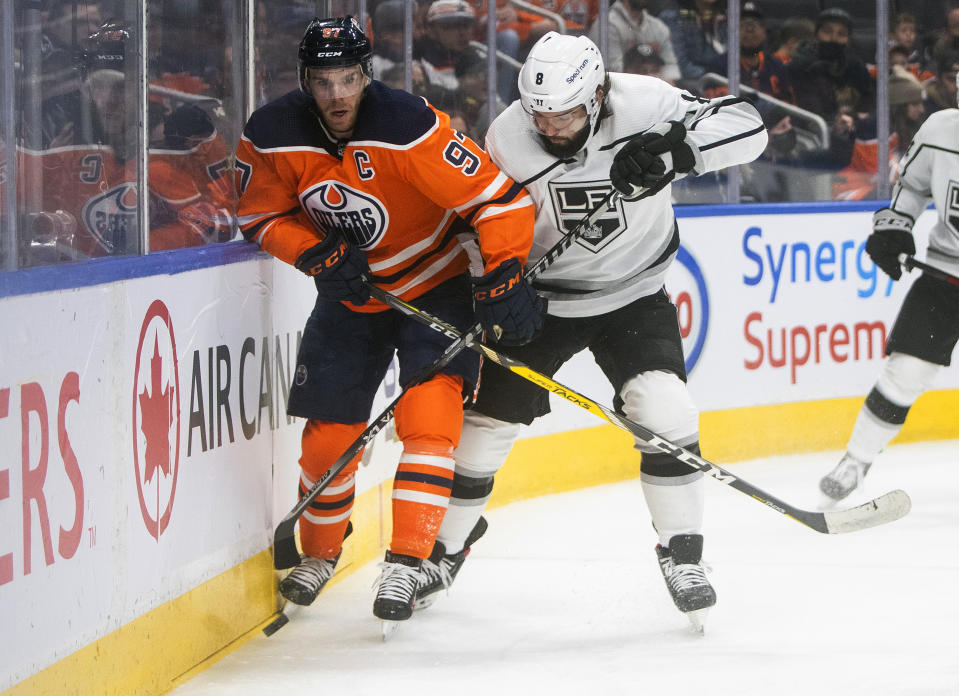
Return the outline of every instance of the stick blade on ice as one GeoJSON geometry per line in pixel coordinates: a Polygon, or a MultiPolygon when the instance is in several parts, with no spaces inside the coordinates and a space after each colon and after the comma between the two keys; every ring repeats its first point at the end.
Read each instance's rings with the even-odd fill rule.
{"type": "Polygon", "coordinates": [[[911,510],[911,501],[908,495],[903,490],[894,490],[856,507],[837,511],[828,511],[823,513],[829,534],[852,532],[869,528],[897,520],[905,516],[911,510]]]}

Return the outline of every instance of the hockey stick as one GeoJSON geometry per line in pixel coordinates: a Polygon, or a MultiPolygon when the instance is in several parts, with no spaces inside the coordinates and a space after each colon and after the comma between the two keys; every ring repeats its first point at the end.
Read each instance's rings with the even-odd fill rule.
{"type": "Polygon", "coordinates": [[[909,255],[905,254],[900,254],[898,258],[901,265],[910,271],[914,268],[917,268],[933,277],[946,282],[952,285],[959,286],[959,278],[939,268],[920,261],[909,255]]]}
{"type": "MultiPolygon", "coordinates": [[[[788,504],[694,453],[662,438],[653,432],[519,362],[479,342],[472,342],[469,347],[521,377],[627,431],[640,441],[699,470],[720,482],[734,488],[780,513],[787,516],[820,533],[834,534],[861,530],[899,519],[909,512],[911,505],[908,495],[903,490],[894,490],[856,507],[844,510],[821,512],[804,510],[788,504]]],[[[371,293],[373,297],[414,318],[451,338],[458,338],[459,334],[455,328],[379,288],[371,286],[371,293]]]]}
{"type": "MultiPolygon", "coordinates": [[[[348,464],[392,419],[398,402],[405,392],[405,389],[360,435],[336,460],[276,526],[273,542],[274,567],[278,570],[294,567],[301,561],[295,540],[295,524],[306,509],[348,464]]],[[[553,246],[526,272],[526,279],[530,280],[550,266],[574,241],[596,225],[598,220],[621,195],[616,189],[612,189],[576,226],[553,246]]],[[[455,339],[435,363],[416,373],[408,383],[406,389],[432,378],[461,351],[482,334],[482,327],[478,324],[462,336],[452,327],[455,339]]],[[[642,197],[654,195],[666,185],[667,180],[663,184],[647,191],[642,197]]],[[[372,284],[367,283],[371,290],[380,290],[372,284]]]]}

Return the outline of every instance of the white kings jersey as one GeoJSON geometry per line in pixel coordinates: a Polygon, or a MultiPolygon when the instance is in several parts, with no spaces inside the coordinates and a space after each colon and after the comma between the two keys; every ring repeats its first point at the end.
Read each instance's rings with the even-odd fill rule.
{"type": "Polygon", "coordinates": [[[937,220],[930,232],[927,259],[952,274],[959,275],[959,109],[952,108],[933,113],[921,126],[900,161],[898,178],[893,189],[890,206],[894,211],[904,214],[915,220],[933,199],[937,213],[937,220]]]}
{"type": "MultiPolygon", "coordinates": [[[[523,184],[534,201],[536,214],[533,246],[529,258],[530,266],[568,232],[613,189],[608,175],[615,155],[625,142],[662,121],[683,121],[688,131],[686,140],[693,148],[697,160],[692,174],[700,174],[755,160],[767,145],[767,134],[759,115],[748,102],[729,96],[706,101],[652,77],[610,72],[611,89],[606,101],[610,114],[584,148],[572,158],[560,160],[547,152],[519,100],[512,103],[491,125],[485,145],[493,161],[514,180],[523,184]]],[[[648,198],[621,199],[609,207],[591,238],[581,237],[535,280],[534,287],[549,300],[548,313],[562,317],[581,317],[607,313],[659,290],[680,243],[671,203],[671,186],[648,198]]]]}

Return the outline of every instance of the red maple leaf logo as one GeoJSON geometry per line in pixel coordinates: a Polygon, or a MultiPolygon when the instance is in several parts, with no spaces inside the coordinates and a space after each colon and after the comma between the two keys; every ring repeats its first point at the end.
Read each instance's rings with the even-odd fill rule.
{"type": "Polygon", "coordinates": [[[163,361],[159,354],[158,337],[155,335],[154,351],[150,361],[150,390],[152,395],[148,394],[146,388],[138,395],[142,419],[141,428],[146,440],[144,459],[144,482],[149,483],[158,468],[165,475],[170,476],[170,459],[169,432],[173,419],[174,395],[169,383],[161,384],[162,365],[163,361]]]}

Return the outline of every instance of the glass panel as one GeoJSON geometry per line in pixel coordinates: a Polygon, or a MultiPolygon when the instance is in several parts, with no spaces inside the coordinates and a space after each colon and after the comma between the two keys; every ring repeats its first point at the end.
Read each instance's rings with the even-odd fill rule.
{"type": "Polygon", "coordinates": [[[136,253],[139,243],[136,193],[137,169],[137,65],[127,57],[136,53],[127,40],[131,17],[124,16],[124,3],[51,1],[44,3],[17,2],[15,52],[18,58],[15,85],[17,160],[17,267],[29,267],[106,255],[136,253]],[[100,27],[108,17],[114,23],[100,27]]]}
{"type": "Polygon", "coordinates": [[[148,4],[148,79],[150,251],[156,251],[230,240],[233,236],[232,217],[235,211],[231,156],[242,125],[243,20],[237,3],[232,0],[154,0],[148,4]]]}

